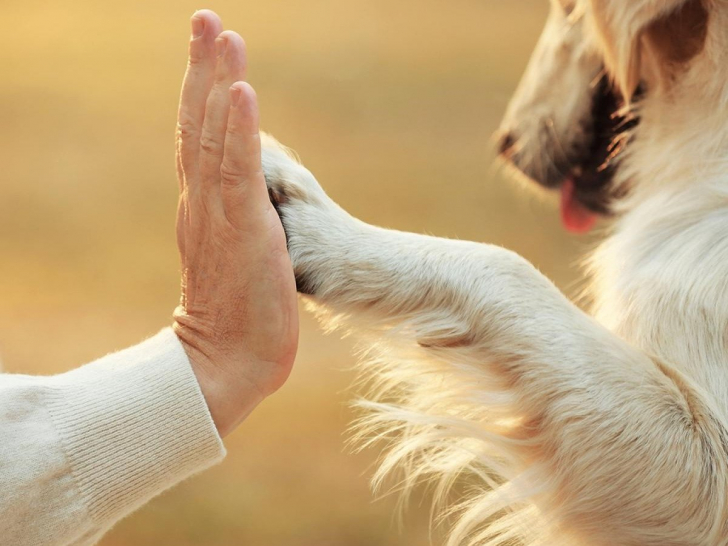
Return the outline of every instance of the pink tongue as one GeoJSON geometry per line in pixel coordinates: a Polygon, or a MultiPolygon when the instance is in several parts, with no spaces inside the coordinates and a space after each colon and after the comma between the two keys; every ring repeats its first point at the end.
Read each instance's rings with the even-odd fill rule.
{"type": "Polygon", "coordinates": [[[577,201],[574,194],[575,190],[573,180],[567,179],[563,184],[561,188],[561,215],[562,221],[566,229],[573,233],[583,234],[591,230],[597,221],[597,216],[582,205],[577,201]]]}

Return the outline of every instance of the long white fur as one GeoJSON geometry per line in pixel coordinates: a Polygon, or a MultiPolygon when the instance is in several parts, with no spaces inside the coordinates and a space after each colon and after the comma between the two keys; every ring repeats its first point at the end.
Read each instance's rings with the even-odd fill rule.
{"type": "MultiPolygon", "coordinates": [[[[271,189],[277,195],[296,274],[313,293],[312,304],[330,327],[354,327],[365,334],[369,348],[366,360],[372,398],[362,404],[370,411],[360,424],[363,443],[387,440],[389,447],[375,482],[399,470],[400,486],[406,490],[423,480],[435,480],[435,500],[446,501],[451,484],[465,479],[466,491],[455,503],[448,545],[728,545],[728,172],[728,91],[722,69],[728,59],[728,7],[724,1],[707,1],[711,19],[705,48],[674,82],[654,87],[640,106],[641,123],[618,171],[618,182],[630,181],[631,192],[608,238],[591,258],[593,317],[579,310],[523,258],[503,248],[386,230],[357,221],[330,200],[312,175],[271,138],[264,138],[264,169],[271,189]]],[[[522,162],[548,162],[560,152],[545,148],[542,121],[550,119],[562,143],[580,138],[568,129],[586,116],[588,88],[604,56],[616,81],[627,76],[620,63],[642,63],[645,59],[622,59],[612,51],[632,51],[649,18],[664,15],[663,4],[649,0],[583,0],[567,20],[557,2],[530,69],[507,114],[503,127],[521,134],[522,162]],[[570,82],[553,89],[553,81],[570,82]]]]}

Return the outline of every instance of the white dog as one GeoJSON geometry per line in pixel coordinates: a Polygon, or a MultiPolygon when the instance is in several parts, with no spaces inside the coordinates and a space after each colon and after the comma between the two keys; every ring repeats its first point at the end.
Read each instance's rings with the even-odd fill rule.
{"type": "Polygon", "coordinates": [[[503,123],[501,150],[516,168],[545,187],[561,189],[563,221],[575,231],[589,228],[595,212],[612,216],[611,234],[591,260],[593,316],[580,311],[522,257],[498,247],[386,230],[355,220],[327,197],[312,175],[272,139],[266,139],[264,166],[272,197],[282,217],[299,286],[333,326],[352,323],[366,328],[372,341],[370,368],[375,399],[364,425],[368,439],[385,438],[393,442],[377,478],[403,466],[405,488],[424,478],[436,478],[438,500],[462,475],[470,476],[448,544],[454,545],[728,545],[728,171],[728,77],[728,0],[554,0],[547,27],[503,123]],[[626,100],[624,109],[605,83],[604,74],[626,100]]]}

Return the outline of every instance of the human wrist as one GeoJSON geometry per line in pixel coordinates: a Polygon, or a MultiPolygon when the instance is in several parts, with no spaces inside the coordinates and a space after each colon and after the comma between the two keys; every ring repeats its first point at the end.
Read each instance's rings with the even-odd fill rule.
{"type": "Polygon", "coordinates": [[[231,363],[221,356],[216,356],[210,351],[205,351],[194,345],[177,334],[187,355],[219,435],[224,437],[231,433],[265,398],[264,394],[248,379],[239,373],[240,362],[231,363]]]}

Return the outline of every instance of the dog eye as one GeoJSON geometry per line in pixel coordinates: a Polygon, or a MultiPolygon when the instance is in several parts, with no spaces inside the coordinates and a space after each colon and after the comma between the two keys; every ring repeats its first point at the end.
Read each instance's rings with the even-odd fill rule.
{"type": "Polygon", "coordinates": [[[562,9],[567,17],[570,16],[574,9],[576,5],[576,4],[575,0],[559,0],[559,3],[562,9]]]}

